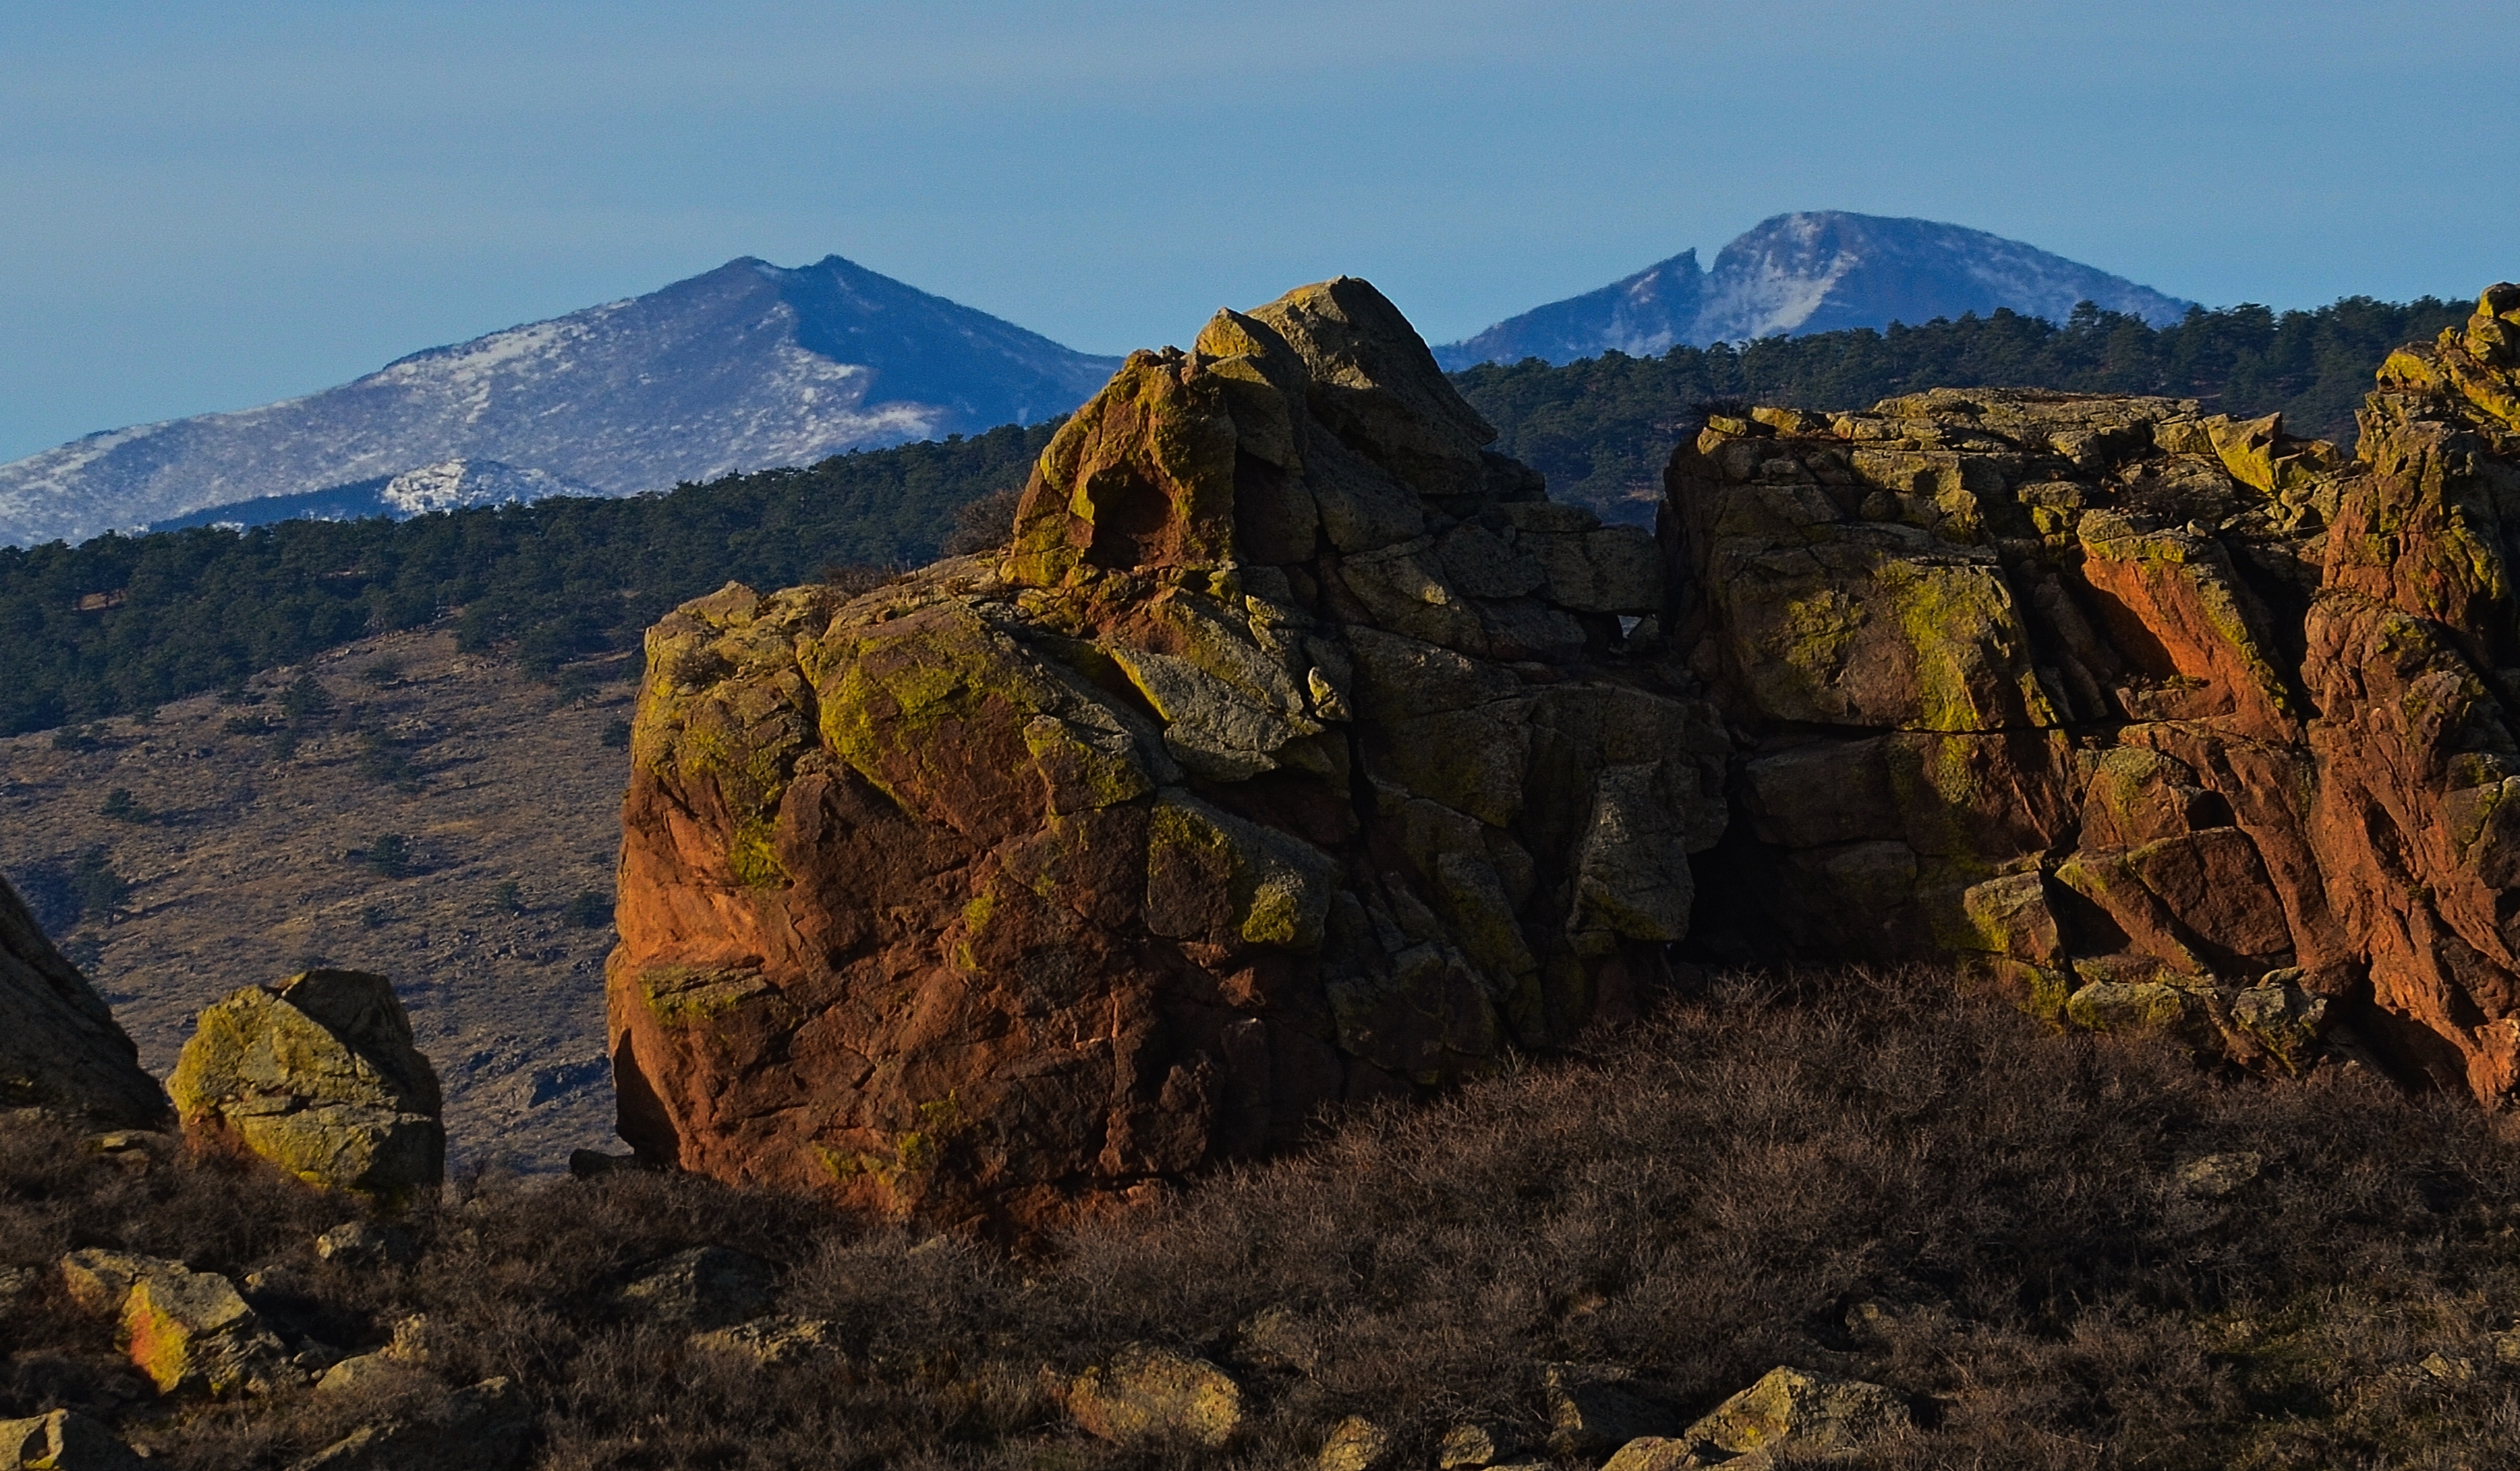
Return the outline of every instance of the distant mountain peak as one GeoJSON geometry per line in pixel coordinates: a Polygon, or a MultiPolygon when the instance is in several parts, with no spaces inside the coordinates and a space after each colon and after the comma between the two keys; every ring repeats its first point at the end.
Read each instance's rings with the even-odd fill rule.
{"type": "Polygon", "coordinates": [[[742,470],[811,463],[836,453],[1040,420],[1070,410],[1100,387],[1118,360],[1081,354],[1005,321],[892,280],[837,255],[788,269],[747,255],[650,293],[409,354],[340,387],[257,408],[104,432],[0,467],[0,542],[74,539],[143,524],[259,519],[257,502],[299,504],[325,512],[372,503],[401,514],[390,491],[380,501],[369,485],[462,461],[475,472],[423,479],[497,500],[555,493],[539,481],[582,493],[622,495],[742,470]]]}
{"type": "Polygon", "coordinates": [[[1434,352],[1446,369],[1537,356],[1558,364],[1615,349],[1634,355],[1656,355],[1670,347],[1933,320],[2005,308],[2061,322],[2082,299],[2163,326],[2180,319],[2192,303],[1986,231],[1920,219],[1813,210],[1772,217],[1724,246],[1711,270],[1700,274],[1693,249],[1599,290],[1534,309],[1434,352]]]}

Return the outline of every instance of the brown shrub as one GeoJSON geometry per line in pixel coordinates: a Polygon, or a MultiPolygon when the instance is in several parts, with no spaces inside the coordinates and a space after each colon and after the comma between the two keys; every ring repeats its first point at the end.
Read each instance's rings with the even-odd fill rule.
{"type": "Polygon", "coordinates": [[[955,513],[954,528],[947,538],[942,549],[947,557],[964,556],[992,551],[1008,544],[1021,496],[1021,487],[1011,487],[984,496],[958,509],[955,513]]]}
{"type": "MultiPolygon", "coordinates": [[[[350,1208],[231,1167],[173,1162],[136,1174],[31,1124],[0,1129],[0,1267],[43,1266],[71,1244],[134,1244],[226,1271],[266,1270],[264,1302],[287,1331],[377,1343],[400,1315],[426,1311],[453,1343],[431,1371],[444,1386],[506,1373],[526,1386],[542,1417],[537,1467],[1279,1466],[1306,1461],[1338,1416],[1361,1411],[1399,1425],[1419,1459],[1452,1419],[1472,1413],[1543,1429],[1541,1367],[1554,1360],[1622,1365],[1684,1421],[1779,1362],[1878,1380],[1913,1397],[1923,1429],[1872,1458],[1880,1466],[2453,1466],[2520,1441],[2520,1376],[2497,1356],[2520,1302],[2520,1167],[2505,1120],[2343,1069],[2279,1087],[2215,1076],[2148,1038],[2052,1037],[2010,1011],[1953,999],[1945,978],[1859,973],[1724,984],[1665,1006],[1587,1060],[1521,1066],[1431,1105],[1348,1119],[1301,1156],[1213,1179],[1131,1217],[1077,1230],[1033,1259],[685,1178],[622,1173],[566,1184],[475,1181],[409,1221],[428,1248],[417,1267],[357,1270],[314,1259],[309,1239],[350,1208]],[[748,1250],[784,1268],[784,1312],[839,1323],[848,1359],[759,1368],[615,1314],[608,1291],[642,1262],[703,1242],[748,1250]],[[1133,1339],[1171,1344],[1237,1365],[1254,1426],[1233,1449],[1102,1447],[1065,1425],[1043,1367],[1065,1372],[1133,1339]],[[1238,1362],[1234,1327],[1264,1308],[1287,1309],[1311,1370],[1238,1362]],[[2203,1155],[2256,1153],[2258,1177],[2220,1199],[2179,1185],[2179,1170],[2203,1155]]],[[[0,1415],[78,1397],[136,1427],[158,1415],[111,1360],[110,1332],[41,1287],[11,1315],[0,1415]]],[[[176,1466],[284,1466],[376,1408],[304,1393],[204,1410],[142,1433],[176,1466]]]]}

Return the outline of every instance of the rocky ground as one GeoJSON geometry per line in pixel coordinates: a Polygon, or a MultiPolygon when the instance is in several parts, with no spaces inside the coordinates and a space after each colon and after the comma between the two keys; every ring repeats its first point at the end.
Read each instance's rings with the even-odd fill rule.
{"type": "Polygon", "coordinates": [[[188,1155],[162,1134],[80,1134],[27,1113],[0,1112],[0,1453],[18,1417],[68,1411],[59,1439],[126,1440],[184,1471],[949,1468],[1667,1471],[1772,1467],[2483,1471],[2520,1442],[2520,1184],[2509,1121],[2451,1094],[2408,1095],[2362,1068],[2325,1061],[2301,1082],[2232,1082],[2164,1036],[2055,1034],[2000,1003],[1954,1001],[1949,974],[1831,972],[1787,989],[1723,977],[1600,1039],[1590,1058],[1525,1066],[1465,1086],[1442,1105],[1351,1114],[1303,1153],[1149,1196],[1021,1255],[787,1195],[656,1171],[524,1182],[485,1177],[383,1221],[261,1166],[188,1155]]]}
{"type": "Polygon", "coordinates": [[[363,641],[306,666],[258,676],[234,703],[205,695],[161,707],[147,723],[124,720],[0,742],[0,865],[111,1004],[153,1073],[166,1074],[201,1009],[245,986],[270,983],[318,961],[390,976],[445,1087],[451,1164],[501,1157],[529,1172],[560,1168],[571,1148],[612,1146],[612,1091],[604,1053],[603,963],[612,941],[611,895],[625,752],[606,744],[606,731],[627,713],[627,684],[573,684],[567,698],[498,658],[458,653],[451,633],[423,631],[363,641]],[[310,674],[331,709],[290,719],[288,690],[310,674]],[[97,850],[128,892],[107,904],[112,884],[80,857],[97,850]]]}

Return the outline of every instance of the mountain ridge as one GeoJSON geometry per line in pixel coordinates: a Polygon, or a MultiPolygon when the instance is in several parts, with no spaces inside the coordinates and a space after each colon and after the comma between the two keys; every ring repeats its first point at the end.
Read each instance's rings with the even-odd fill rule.
{"type": "Polygon", "coordinates": [[[2006,308],[2062,324],[2082,300],[2141,318],[2156,329],[2177,322],[2193,303],[1990,232],[1924,219],[1814,211],[1774,216],[1723,246],[1712,269],[1700,270],[1694,247],[1607,286],[1520,313],[1461,341],[1432,348],[1446,371],[1533,356],[1560,364],[1611,350],[1651,357],[1672,348],[1926,321],[2006,308]]]}
{"type": "Polygon", "coordinates": [[[1119,360],[1075,352],[1037,334],[832,256],[806,267],[784,268],[747,256],[650,292],[406,355],[345,384],[253,408],[103,431],[0,467],[0,539],[21,544],[151,525],[210,508],[328,491],[456,460],[493,462],[613,496],[1005,423],[1029,423],[1067,411],[1096,389],[1119,360]]]}

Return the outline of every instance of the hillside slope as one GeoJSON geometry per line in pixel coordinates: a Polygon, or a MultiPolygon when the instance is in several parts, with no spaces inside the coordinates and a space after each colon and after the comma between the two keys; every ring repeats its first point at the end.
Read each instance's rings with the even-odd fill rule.
{"type": "Polygon", "coordinates": [[[307,666],[332,708],[288,722],[292,668],[257,679],[240,705],[198,696],[161,707],[150,723],[118,721],[68,736],[0,739],[0,866],[110,1004],[154,1075],[168,1072],[199,1009],[247,985],[269,984],[314,960],[378,971],[393,979],[447,1091],[451,1160],[513,1154],[530,1168],[557,1169],[571,1147],[603,1147],[611,1139],[611,1087],[604,1056],[602,994],[624,755],[601,740],[627,691],[564,705],[508,661],[461,654],[444,630],[363,640],[307,666]]]}

